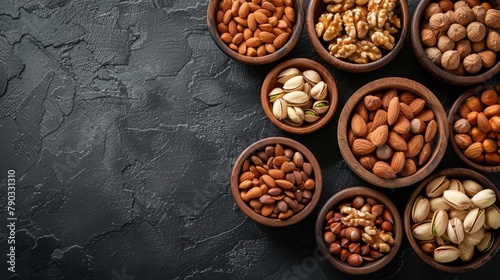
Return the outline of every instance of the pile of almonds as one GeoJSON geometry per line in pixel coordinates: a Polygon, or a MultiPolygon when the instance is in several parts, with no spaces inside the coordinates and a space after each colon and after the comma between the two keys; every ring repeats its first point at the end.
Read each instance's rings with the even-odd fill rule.
{"type": "Polygon", "coordinates": [[[243,201],[253,208],[255,212],[260,214],[265,217],[276,218],[284,220],[299,212],[311,201],[316,184],[312,164],[306,161],[301,153],[290,148],[284,147],[278,143],[274,146],[268,146],[263,150],[258,151],[248,159],[244,161],[239,179],[239,185],[240,195],[243,201]]]}
{"type": "Polygon", "coordinates": [[[291,36],[293,25],[296,20],[295,11],[293,7],[293,0],[254,0],[250,1],[242,0],[222,0],[219,4],[219,9],[216,16],[217,22],[217,28],[220,34],[222,41],[239,54],[253,57],[258,56],[263,56],[273,53],[284,46],[291,36]]]}
{"type": "Polygon", "coordinates": [[[500,99],[498,96],[500,93],[492,89],[487,89],[482,91],[479,95],[473,95],[467,98],[461,106],[453,124],[454,138],[455,143],[468,159],[475,163],[491,165],[500,165],[500,153],[498,148],[500,144],[500,99]]]}
{"type": "Polygon", "coordinates": [[[350,120],[350,126],[347,137],[353,153],[362,166],[371,171],[379,177],[389,179],[398,176],[409,176],[415,173],[418,167],[426,163],[433,151],[433,141],[438,131],[438,126],[433,111],[427,108],[425,100],[410,92],[405,91],[399,92],[395,89],[389,89],[384,93],[375,93],[366,95],[356,106],[350,120]]]}
{"type": "Polygon", "coordinates": [[[420,37],[427,56],[433,63],[453,74],[462,76],[480,73],[484,69],[489,69],[497,63],[497,54],[500,50],[500,10],[492,8],[489,3],[478,0],[455,1],[447,0],[440,0],[428,4],[424,12],[420,30],[420,37]]]}
{"type": "Polygon", "coordinates": [[[347,262],[350,266],[357,267],[362,265],[365,261],[370,262],[385,256],[391,249],[395,242],[393,236],[393,227],[394,221],[391,212],[373,198],[360,196],[356,196],[353,200],[338,205],[325,216],[325,225],[324,240],[327,244],[331,253],[339,256],[342,261],[347,262]]]}
{"type": "Polygon", "coordinates": [[[413,203],[411,217],[413,222],[412,231],[413,237],[418,240],[422,250],[428,254],[433,256],[435,261],[442,263],[448,263],[460,259],[465,262],[469,262],[477,252],[486,252],[492,247],[494,236],[494,231],[500,227],[500,209],[495,205],[496,195],[492,189],[484,188],[477,182],[471,179],[464,179],[460,180],[443,175],[435,178],[428,183],[425,188],[425,195],[420,195],[413,203]]]}

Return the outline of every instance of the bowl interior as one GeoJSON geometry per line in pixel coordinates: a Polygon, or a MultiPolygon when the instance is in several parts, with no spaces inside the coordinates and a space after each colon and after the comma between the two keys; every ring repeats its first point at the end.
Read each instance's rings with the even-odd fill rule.
{"type": "Polygon", "coordinates": [[[261,65],[273,62],[281,58],[287,54],[294,48],[298,41],[303,28],[305,18],[303,1],[293,1],[293,6],[295,11],[296,21],[293,26],[291,35],[287,43],[282,47],[271,54],[260,57],[252,57],[244,55],[241,55],[237,52],[231,49],[223,42],[217,29],[217,23],[216,16],[220,0],[210,0],[207,10],[207,26],[213,40],[221,51],[233,59],[246,64],[253,65],[261,65]]]}
{"type": "Polygon", "coordinates": [[[230,182],[231,191],[232,195],[240,210],[241,210],[254,221],[267,226],[280,227],[291,225],[300,221],[310,214],[317,204],[321,195],[322,189],[322,176],[321,169],[318,162],[315,157],[309,149],[300,143],[292,139],[284,137],[268,137],[270,138],[261,139],[247,147],[240,155],[233,166],[230,182]],[[313,168],[315,182],[316,184],[311,201],[299,212],[284,220],[280,220],[279,218],[271,218],[265,217],[257,213],[245,202],[241,199],[239,188],[239,179],[244,161],[252,156],[256,151],[261,150],[270,145],[274,147],[277,143],[281,144],[285,148],[291,148],[302,153],[305,161],[310,162],[313,168]]]}
{"type": "MultiPolygon", "coordinates": [[[[420,25],[423,14],[427,5],[432,2],[436,2],[433,0],[422,0],[417,6],[412,16],[410,32],[411,44],[418,61],[426,70],[436,77],[447,83],[459,85],[472,85],[481,83],[497,75],[500,71],[500,60],[497,56],[497,63],[491,68],[486,71],[482,71],[475,75],[458,76],[450,73],[442,69],[438,66],[431,62],[425,53],[423,46],[420,39],[420,25]]],[[[490,3],[495,8],[500,8],[500,1],[485,1],[490,3]]]]}
{"type": "Polygon", "coordinates": [[[361,186],[355,186],[343,190],[337,193],[328,200],[321,210],[317,218],[315,227],[316,235],[316,241],[324,257],[337,269],[345,273],[361,275],[371,273],[380,269],[391,261],[397,253],[402,242],[403,230],[403,224],[397,208],[389,198],[380,192],[370,188],[361,186]],[[328,212],[338,205],[343,202],[348,202],[358,195],[366,197],[370,197],[376,200],[389,210],[393,216],[394,220],[393,231],[395,243],[387,255],[377,260],[370,262],[364,262],[360,267],[353,267],[343,261],[338,257],[330,253],[327,243],[325,242],[323,238],[325,223],[325,218],[328,212]]]}
{"type": "Polygon", "coordinates": [[[274,67],[268,74],[262,84],[261,91],[261,103],[264,111],[270,121],[279,128],[285,131],[296,134],[307,134],[318,130],[327,124],[335,114],[338,102],[338,92],[336,83],[332,75],[324,66],[313,60],[302,58],[292,58],[294,59],[287,60],[274,67]],[[276,87],[280,86],[276,77],[281,71],[293,67],[303,71],[310,69],[317,71],[321,76],[323,80],[327,85],[328,93],[325,99],[329,101],[330,105],[329,110],[325,113],[321,114],[318,121],[311,123],[304,122],[301,126],[292,126],[275,118],[273,114],[273,104],[269,102],[269,92],[276,87]]]}
{"type": "Polygon", "coordinates": [[[389,51],[381,49],[383,55],[381,59],[364,64],[359,64],[336,58],[328,52],[328,43],[318,37],[315,30],[315,26],[321,14],[327,11],[326,8],[327,5],[321,0],[310,0],[306,15],[306,26],[309,38],[316,52],[327,62],[337,68],[342,70],[356,73],[369,72],[381,68],[392,60],[400,51],[403,47],[405,39],[408,33],[409,27],[409,20],[410,16],[407,1],[403,0],[398,0],[394,10],[401,19],[401,29],[394,37],[396,43],[393,50],[389,51]]]}
{"type": "Polygon", "coordinates": [[[444,175],[449,178],[464,179],[473,179],[483,186],[483,188],[489,188],[493,190],[497,197],[495,204],[500,208],[500,193],[494,184],[485,177],[477,172],[471,170],[460,168],[449,168],[433,174],[423,181],[420,184],[413,192],[406,206],[404,214],[404,222],[405,232],[411,246],[418,256],[428,264],[435,268],[446,272],[455,273],[460,273],[472,270],[477,268],[484,264],[495,256],[500,247],[500,234],[498,229],[493,232],[495,236],[493,245],[487,252],[480,254],[476,251],[472,260],[466,263],[459,260],[446,264],[434,261],[433,257],[425,253],[420,247],[412,234],[411,228],[415,224],[411,217],[412,207],[416,199],[420,195],[425,195],[425,187],[430,181],[440,176],[444,175]]]}
{"type": "Polygon", "coordinates": [[[446,150],[448,137],[448,128],[446,120],[446,114],[440,102],[437,98],[431,91],[421,84],[410,79],[395,77],[390,77],[373,81],[365,85],[356,91],[348,100],[341,113],[338,125],[338,140],[341,153],[344,159],[351,169],[359,176],[368,182],[380,187],[392,188],[408,186],[421,180],[431,173],[435,169],[442,159],[446,150]],[[401,91],[408,91],[420,97],[426,101],[426,106],[433,111],[438,127],[438,131],[434,141],[434,148],[431,156],[423,166],[420,166],[414,174],[406,177],[398,177],[391,179],[385,179],[377,176],[362,166],[351,151],[347,136],[351,118],[356,106],[366,95],[375,93],[392,88],[401,91]]]}
{"type": "Polygon", "coordinates": [[[484,90],[489,89],[495,90],[496,92],[500,94],[500,85],[487,85],[483,84],[478,86],[463,93],[455,102],[451,108],[448,114],[449,139],[451,147],[460,159],[468,165],[478,170],[486,172],[500,172],[500,165],[479,164],[473,162],[466,157],[462,151],[457,145],[454,139],[455,134],[453,127],[455,121],[457,116],[461,117],[458,113],[460,107],[465,101],[469,97],[475,95],[479,97],[484,90]]]}

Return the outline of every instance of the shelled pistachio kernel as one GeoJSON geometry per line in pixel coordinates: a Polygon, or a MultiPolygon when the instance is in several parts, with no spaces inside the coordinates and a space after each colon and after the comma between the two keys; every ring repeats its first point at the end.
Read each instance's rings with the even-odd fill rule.
{"type": "Polygon", "coordinates": [[[269,94],[269,102],[273,104],[272,112],[276,119],[292,126],[300,126],[306,123],[312,123],[318,121],[324,113],[328,111],[330,105],[328,100],[326,100],[328,93],[328,85],[322,80],[321,76],[317,71],[309,69],[301,72],[299,69],[293,67],[281,71],[277,76],[277,82],[278,86],[272,89],[269,94]]]}

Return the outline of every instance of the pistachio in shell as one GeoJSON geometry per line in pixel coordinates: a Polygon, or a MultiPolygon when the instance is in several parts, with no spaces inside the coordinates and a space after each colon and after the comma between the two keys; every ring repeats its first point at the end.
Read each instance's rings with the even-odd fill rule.
{"type": "Polygon", "coordinates": [[[486,209],[485,220],[485,226],[488,228],[494,229],[498,229],[500,226],[500,209],[495,205],[491,205],[486,209]]]}
{"type": "Polygon", "coordinates": [[[464,230],[462,221],[457,218],[453,218],[449,220],[447,230],[447,236],[449,237],[450,241],[456,244],[458,244],[463,241],[464,237],[464,230]]]}
{"type": "Polygon", "coordinates": [[[420,196],[418,197],[417,197],[412,208],[412,220],[417,223],[423,221],[428,215],[430,211],[430,203],[429,201],[426,197],[420,196]]]}
{"type": "Polygon", "coordinates": [[[473,233],[477,231],[483,227],[485,220],[485,213],[484,209],[479,208],[475,208],[470,211],[469,212],[463,222],[464,232],[467,233],[473,233]]]}
{"type": "Polygon", "coordinates": [[[448,190],[455,190],[459,191],[463,193],[465,193],[465,190],[463,185],[461,181],[457,179],[453,178],[448,180],[450,181],[449,185],[448,190]]]}
{"type": "Polygon", "coordinates": [[[467,179],[462,181],[462,184],[464,187],[465,192],[467,196],[472,197],[476,194],[483,189],[481,185],[477,182],[475,180],[469,179],[467,179]]]}
{"type": "Polygon", "coordinates": [[[448,214],[449,218],[453,218],[456,217],[460,219],[461,221],[465,221],[464,220],[467,215],[469,211],[463,210],[451,209],[448,214]]]}
{"type": "Polygon", "coordinates": [[[483,237],[481,241],[476,245],[476,248],[481,252],[485,252],[489,250],[492,246],[494,241],[494,235],[490,232],[485,232],[483,237]]]}
{"type": "Polygon", "coordinates": [[[464,242],[461,242],[458,246],[460,253],[460,259],[465,262],[467,262],[471,260],[474,254],[474,245],[470,245],[464,242]]]}
{"type": "Polygon", "coordinates": [[[307,122],[311,123],[316,121],[319,120],[320,117],[318,113],[315,111],[311,109],[307,109],[305,110],[304,111],[304,121],[307,122]]]}
{"type": "Polygon", "coordinates": [[[434,197],[429,200],[430,206],[430,211],[433,212],[437,211],[438,210],[448,210],[452,208],[448,203],[446,203],[442,197],[434,197]]]}
{"type": "Polygon", "coordinates": [[[308,69],[310,70],[303,71],[303,75],[306,82],[311,84],[313,86],[322,81],[322,79],[320,75],[317,71],[308,69]]]}
{"type": "Polygon", "coordinates": [[[300,106],[304,105],[308,103],[309,99],[308,95],[305,92],[301,91],[294,91],[287,93],[281,98],[285,100],[288,105],[293,106],[300,106]]]}
{"type": "Polygon", "coordinates": [[[287,116],[287,105],[286,103],[282,98],[278,99],[273,103],[273,114],[276,119],[281,120],[285,119],[287,116]]]}
{"type": "Polygon", "coordinates": [[[449,186],[449,180],[445,177],[447,176],[443,175],[435,178],[428,183],[426,187],[426,195],[431,198],[441,196],[445,190],[447,190],[449,186]]]}
{"type": "Polygon", "coordinates": [[[486,208],[492,205],[493,205],[496,200],[496,196],[495,192],[491,189],[483,189],[472,197],[471,201],[473,205],[479,208],[486,208]]]}
{"type": "Polygon", "coordinates": [[[477,245],[481,241],[484,236],[485,231],[483,230],[485,229],[481,229],[473,233],[465,233],[464,235],[464,239],[462,243],[466,243],[470,245],[477,245]]]}
{"type": "Polygon", "coordinates": [[[316,100],[322,100],[326,98],[328,90],[327,89],[327,85],[325,82],[321,81],[320,82],[316,84],[311,88],[310,93],[311,97],[316,100]]]}
{"type": "Polygon", "coordinates": [[[446,232],[444,234],[440,236],[436,236],[435,239],[436,243],[441,246],[443,245],[447,245],[451,243],[452,243],[449,238],[446,232]]]}
{"type": "Polygon", "coordinates": [[[299,69],[295,68],[289,68],[284,70],[277,75],[277,81],[282,84],[284,84],[290,79],[296,76],[302,75],[299,69]]]}
{"type": "Polygon", "coordinates": [[[423,222],[415,224],[412,228],[412,233],[413,237],[417,239],[423,241],[427,241],[432,240],[436,237],[435,236],[431,234],[431,223],[429,222],[423,222]]]}
{"type": "Polygon", "coordinates": [[[439,247],[434,250],[434,260],[440,263],[448,263],[453,261],[459,258],[460,254],[460,250],[457,248],[453,246],[449,245],[444,245],[439,247]]]}
{"type": "Polygon", "coordinates": [[[468,209],[471,205],[471,200],[466,194],[459,191],[453,190],[444,190],[442,198],[443,197],[444,201],[448,204],[453,208],[459,210],[464,210],[468,209]]]}
{"type": "Polygon", "coordinates": [[[330,106],[328,101],[326,100],[318,100],[320,101],[315,101],[313,104],[312,109],[318,113],[318,114],[322,114],[328,111],[328,110],[330,106]]]}
{"type": "Polygon", "coordinates": [[[300,125],[303,123],[304,119],[304,111],[299,107],[292,106],[288,106],[287,111],[288,115],[287,119],[294,123],[294,124],[298,124],[300,125]]]}
{"type": "Polygon", "coordinates": [[[283,88],[285,92],[291,92],[298,91],[302,91],[304,87],[304,80],[303,76],[296,76],[291,78],[283,84],[283,88]]]}
{"type": "Polygon", "coordinates": [[[269,94],[269,100],[272,104],[273,103],[278,99],[282,97],[285,93],[285,92],[282,88],[278,87],[275,87],[269,94]]]}
{"type": "Polygon", "coordinates": [[[448,215],[446,211],[444,210],[439,210],[435,212],[434,213],[431,223],[431,233],[435,236],[440,236],[446,232],[448,224],[448,215]]]}

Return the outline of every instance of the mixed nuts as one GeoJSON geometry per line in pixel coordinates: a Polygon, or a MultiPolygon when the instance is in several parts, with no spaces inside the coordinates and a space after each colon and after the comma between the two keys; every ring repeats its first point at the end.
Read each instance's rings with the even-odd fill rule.
{"type": "Polygon", "coordinates": [[[425,194],[417,197],[412,207],[411,218],[414,223],[412,227],[412,235],[418,242],[422,250],[428,254],[433,256],[435,261],[442,263],[452,262],[460,258],[464,263],[472,260],[473,256],[479,252],[487,252],[493,244],[494,235],[493,231],[500,227],[500,210],[495,204],[497,198],[495,193],[492,189],[484,188],[477,182],[471,179],[458,179],[443,175],[435,178],[428,183],[425,188],[425,194]]]}
{"type": "Polygon", "coordinates": [[[301,153],[278,143],[274,146],[268,146],[264,149],[258,151],[248,159],[244,161],[239,179],[239,185],[240,195],[243,201],[247,203],[255,212],[260,214],[265,217],[276,218],[283,220],[289,218],[296,213],[300,212],[311,200],[316,186],[312,164],[306,161],[301,153]]]}
{"type": "Polygon", "coordinates": [[[331,253],[338,256],[343,261],[354,267],[361,266],[365,261],[370,262],[385,256],[391,249],[395,242],[393,235],[393,230],[394,220],[390,211],[377,201],[370,197],[365,197],[358,195],[351,201],[347,201],[336,206],[325,216],[324,240],[327,244],[331,253]]]}
{"type": "Polygon", "coordinates": [[[321,75],[314,70],[309,69],[304,71],[294,68],[289,68],[280,72],[277,76],[277,80],[278,86],[271,90],[269,94],[269,100],[273,105],[272,111],[275,118],[280,121],[293,126],[300,126],[305,123],[312,123],[318,121],[323,113],[327,112],[330,105],[328,100],[326,100],[328,93],[328,86],[322,79],[321,75]]]}

